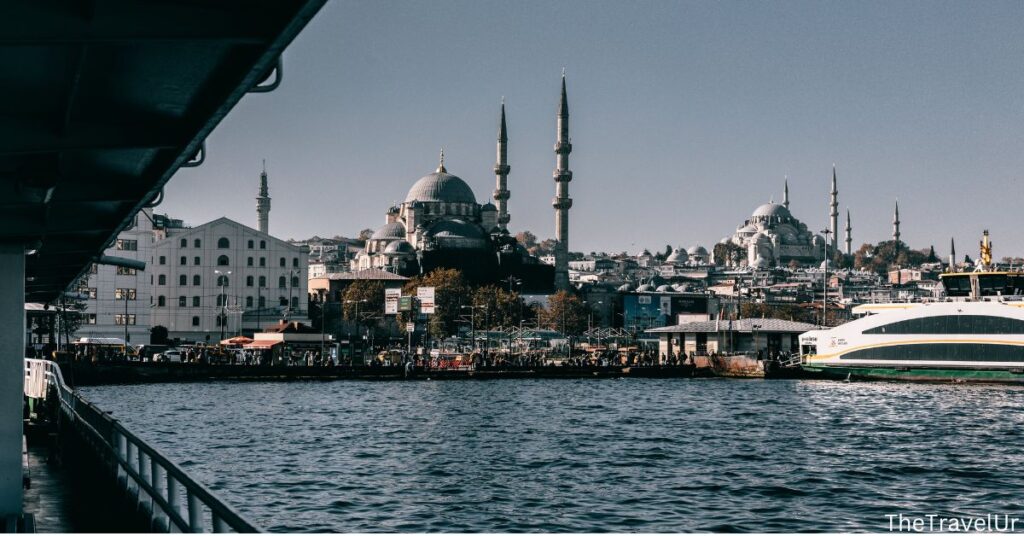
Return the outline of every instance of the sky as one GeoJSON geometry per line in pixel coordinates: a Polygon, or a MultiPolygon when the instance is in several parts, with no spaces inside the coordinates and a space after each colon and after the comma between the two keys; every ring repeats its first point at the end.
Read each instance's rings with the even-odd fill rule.
{"type": "Polygon", "coordinates": [[[567,77],[572,136],[570,250],[613,252],[713,244],[730,235],[762,202],[781,201],[784,177],[788,176],[792,213],[816,232],[827,227],[832,164],[837,168],[841,222],[851,212],[854,247],[891,238],[893,204],[899,201],[903,240],[915,249],[935,245],[938,255],[948,255],[950,238],[956,239],[958,255],[976,256],[982,229],[991,230],[995,257],[1024,255],[1020,219],[1024,182],[1024,2],[794,2],[445,1],[330,0],[284,53],[284,82],[274,93],[247,95],[209,137],[205,164],[177,172],[159,209],[194,225],[225,216],[255,227],[255,202],[262,159],[266,159],[272,202],[270,233],[281,238],[344,235],[383,225],[386,208],[402,200],[416,179],[434,171],[442,147],[448,171],[471,185],[480,204],[491,200],[500,101],[506,99],[509,140],[510,231],[529,230],[541,238],[554,236],[553,183],[555,122],[562,68],[567,77]]]}

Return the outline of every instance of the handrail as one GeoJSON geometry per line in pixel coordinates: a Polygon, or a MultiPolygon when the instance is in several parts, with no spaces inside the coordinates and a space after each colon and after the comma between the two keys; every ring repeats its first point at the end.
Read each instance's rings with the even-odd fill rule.
{"type": "Polygon", "coordinates": [[[147,506],[153,522],[166,522],[179,532],[205,532],[207,519],[213,532],[228,532],[253,533],[262,531],[217,497],[212,491],[193,479],[176,464],[165,457],[156,449],[129,431],[118,421],[82,397],[64,382],[60,367],[53,361],[25,358],[25,396],[46,399],[52,387],[59,400],[61,414],[88,436],[89,442],[102,450],[100,458],[113,460],[112,466],[120,485],[137,496],[139,503],[147,506]]]}

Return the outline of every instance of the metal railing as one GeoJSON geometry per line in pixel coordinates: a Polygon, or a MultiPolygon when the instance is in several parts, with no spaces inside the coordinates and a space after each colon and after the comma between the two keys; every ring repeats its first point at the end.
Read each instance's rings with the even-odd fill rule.
{"type": "Polygon", "coordinates": [[[142,511],[148,515],[153,528],[176,531],[197,533],[210,531],[220,533],[228,532],[251,533],[262,531],[222,501],[204,486],[190,477],[177,465],[166,458],[161,453],[127,430],[116,420],[83,398],[65,383],[59,366],[50,360],[25,359],[25,396],[40,399],[56,396],[59,400],[59,418],[82,434],[85,440],[109,466],[118,485],[136,500],[142,511]]]}

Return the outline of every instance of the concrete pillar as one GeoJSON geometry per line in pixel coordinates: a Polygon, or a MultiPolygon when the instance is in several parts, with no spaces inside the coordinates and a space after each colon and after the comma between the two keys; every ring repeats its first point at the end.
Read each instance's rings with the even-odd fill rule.
{"type": "Polygon", "coordinates": [[[22,407],[23,401],[25,325],[24,303],[25,295],[25,251],[22,245],[0,244],[0,520],[9,515],[20,515],[22,511],[22,407]]]}

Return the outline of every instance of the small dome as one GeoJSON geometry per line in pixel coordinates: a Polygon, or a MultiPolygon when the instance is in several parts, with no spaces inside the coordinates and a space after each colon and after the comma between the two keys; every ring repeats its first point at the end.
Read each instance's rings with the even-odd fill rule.
{"type": "Polygon", "coordinates": [[[488,247],[488,242],[486,236],[479,226],[457,219],[439,221],[430,228],[429,232],[441,247],[461,249],[482,249],[488,247]]]}
{"type": "Polygon", "coordinates": [[[769,261],[762,257],[758,257],[751,266],[752,268],[759,269],[765,269],[769,267],[769,261]]]}
{"type": "Polygon", "coordinates": [[[756,209],[752,215],[752,218],[763,217],[767,217],[790,218],[791,216],[789,210],[780,204],[772,203],[768,203],[760,206],[756,209]]]}
{"type": "Polygon", "coordinates": [[[400,222],[396,221],[385,225],[374,232],[369,239],[374,240],[386,240],[405,239],[406,235],[406,230],[404,225],[400,222]]]}
{"type": "Polygon", "coordinates": [[[672,288],[668,285],[661,285],[656,288],[656,292],[671,292],[672,288]]]}
{"type": "Polygon", "coordinates": [[[616,289],[620,292],[629,292],[633,290],[633,288],[631,284],[627,283],[622,285],[616,289]]]}
{"type": "Polygon", "coordinates": [[[752,234],[757,232],[758,230],[756,226],[752,224],[748,224],[738,229],[736,233],[745,234],[752,234]]]}
{"type": "Polygon", "coordinates": [[[688,254],[683,250],[679,248],[675,248],[666,259],[666,262],[671,263],[682,263],[688,261],[688,254]]]}
{"type": "Polygon", "coordinates": [[[655,292],[655,287],[652,285],[648,283],[640,286],[637,289],[638,292],[655,292]]]}
{"type": "Polygon", "coordinates": [[[497,211],[497,210],[496,206],[489,202],[488,202],[481,207],[481,211],[497,211]]]}
{"type": "Polygon", "coordinates": [[[467,183],[458,177],[447,173],[442,166],[437,172],[421,177],[412,187],[407,194],[406,201],[461,203],[476,204],[475,196],[467,183]]]}
{"type": "Polygon", "coordinates": [[[693,256],[693,255],[708,256],[708,251],[704,247],[700,246],[693,246],[687,249],[688,255],[693,256]]]}
{"type": "Polygon", "coordinates": [[[410,243],[403,239],[394,241],[388,244],[384,250],[384,254],[392,254],[396,255],[405,254],[414,254],[415,250],[410,243]]]}

